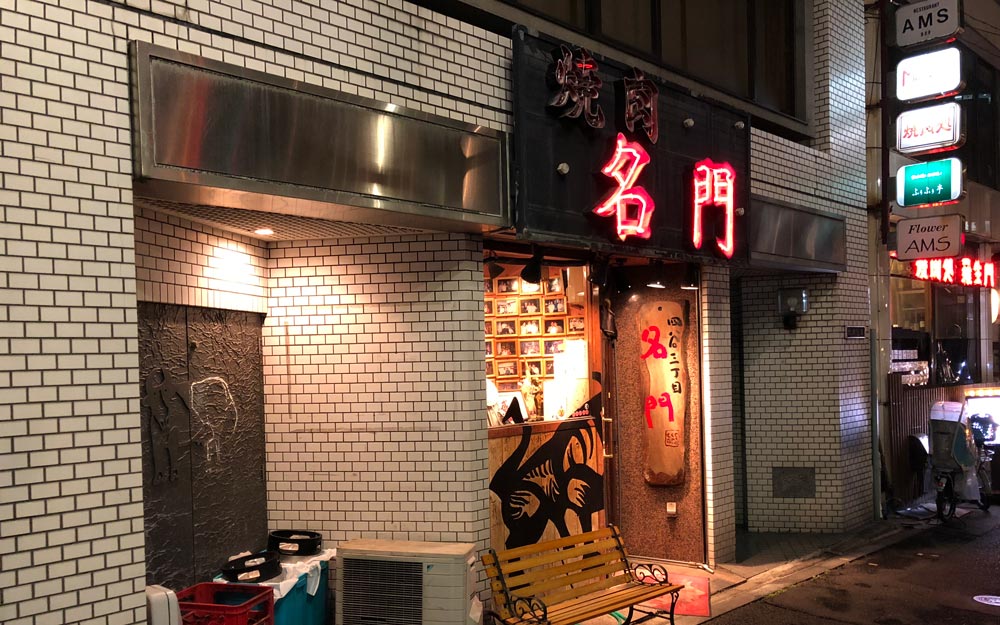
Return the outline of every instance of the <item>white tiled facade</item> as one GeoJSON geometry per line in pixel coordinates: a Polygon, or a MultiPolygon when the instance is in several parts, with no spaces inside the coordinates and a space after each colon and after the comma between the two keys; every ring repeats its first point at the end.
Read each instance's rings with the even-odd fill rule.
{"type": "Polygon", "coordinates": [[[828,1],[814,3],[816,128],[819,136],[809,148],[754,129],[752,136],[752,193],[846,217],[847,231],[847,271],[836,275],[792,275],[742,279],[748,527],[751,531],[845,531],[872,519],[872,482],[869,341],[845,339],[845,325],[869,325],[867,275],[865,190],[864,31],[863,2],[828,1]],[[794,499],[772,497],[772,467],[815,468],[816,498],[794,499]],[[809,312],[799,318],[797,330],[784,330],[777,309],[777,290],[783,287],[800,287],[808,289],[809,312]]]}
{"type": "MultiPolygon", "coordinates": [[[[322,529],[332,542],[357,536],[468,541],[484,547],[487,533],[486,443],[483,416],[481,244],[472,236],[432,234],[267,244],[133,206],[127,42],[141,40],[281,76],[503,131],[511,130],[509,40],[398,0],[303,1],[0,0],[0,496],[0,622],[11,625],[73,623],[110,624],[145,623],[136,302],[144,300],[265,312],[265,369],[269,524],[273,527],[298,522],[322,529]]],[[[867,519],[871,473],[869,463],[867,344],[843,341],[844,324],[866,324],[865,263],[862,3],[816,2],[818,139],[812,149],[753,131],[753,192],[848,216],[848,270],[838,276],[754,279],[744,281],[747,413],[750,522],[752,529],[842,529],[867,519]],[[817,466],[817,498],[809,501],[770,501],[770,466],[817,466]],[[778,284],[808,287],[812,309],[792,334],[782,329],[773,308],[778,284]]],[[[713,268],[703,274],[703,359],[711,387],[706,397],[710,558],[721,563],[735,554],[728,271],[713,268]]]]}

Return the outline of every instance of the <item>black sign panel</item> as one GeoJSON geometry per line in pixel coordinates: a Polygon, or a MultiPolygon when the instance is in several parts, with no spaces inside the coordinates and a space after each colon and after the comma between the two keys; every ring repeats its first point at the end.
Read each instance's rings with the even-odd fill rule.
{"type": "Polygon", "coordinates": [[[515,226],[521,239],[571,243],[610,253],[746,260],[746,218],[738,214],[749,205],[749,116],[696,97],[683,89],[563,42],[534,36],[517,27],[513,36],[514,164],[513,178],[516,182],[515,226]],[[696,247],[695,204],[701,205],[701,247],[696,247]],[[730,234],[726,216],[727,210],[733,216],[730,234]]]}

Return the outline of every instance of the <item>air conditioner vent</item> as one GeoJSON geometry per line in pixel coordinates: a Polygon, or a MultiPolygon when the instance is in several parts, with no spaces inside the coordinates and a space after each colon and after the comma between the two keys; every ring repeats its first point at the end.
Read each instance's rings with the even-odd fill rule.
{"type": "Polygon", "coordinates": [[[370,559],[344,558],[342,571],[344,592],[342,597],[344,622],[356,625],[421,625],[423,609],[423,568],[421,562],[385,561],[370,559]]]}

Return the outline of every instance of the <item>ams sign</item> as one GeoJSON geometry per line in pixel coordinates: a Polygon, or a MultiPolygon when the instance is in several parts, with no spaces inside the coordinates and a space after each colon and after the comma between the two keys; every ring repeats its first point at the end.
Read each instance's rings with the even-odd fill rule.
{"type": "Polygon", "coordinates": [[[924,0],[899,7],[896,11],[895,18],[896,45],[902,47],[923,43],[956,35],[961,29],[961,11],[960,0],[924,0]]]}

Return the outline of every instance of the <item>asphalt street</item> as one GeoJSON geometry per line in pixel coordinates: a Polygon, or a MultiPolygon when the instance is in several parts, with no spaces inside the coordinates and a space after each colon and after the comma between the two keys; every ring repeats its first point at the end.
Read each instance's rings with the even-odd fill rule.
{"type": "Polygon", "coordinates": [[[995,505],[988,513],[973,508],[961,518],[951,520],[947,524],[927,523],[912,527],[913,535],[892,545],[704,622],[714,625],[873,625],[1000,625],[1000,605],[987,605],[973,600],[976,595],[1000,596],[1000,506],[995,505]]]}

